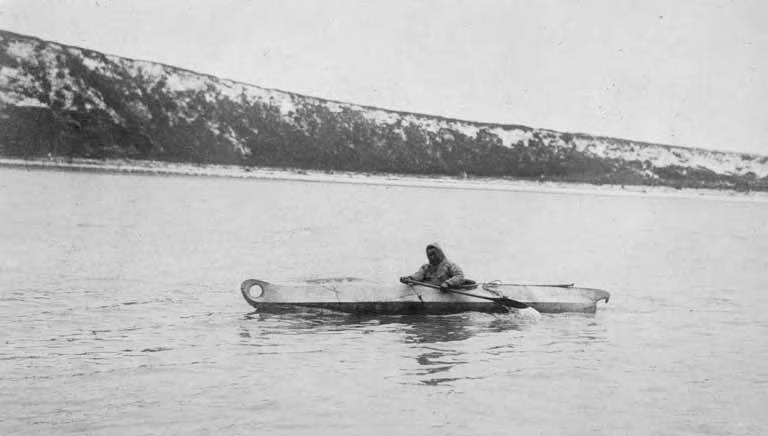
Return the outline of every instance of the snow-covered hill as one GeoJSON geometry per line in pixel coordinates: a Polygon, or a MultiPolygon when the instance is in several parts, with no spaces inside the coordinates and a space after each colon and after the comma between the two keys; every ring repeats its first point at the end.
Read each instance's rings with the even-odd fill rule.
{"type": "Polygon", "coordinates": [[[316,98],[236,82],[152,62],[128,59],[0,31],[0,155],[28,157],[48,155],[99,158],[132,158],[169,161],[424,174],[445,174],[524,178],[579,182],[660,185],[768,190],[768,157],[669,146],[526,127],[465,121],[388,110],[316,98]]]}

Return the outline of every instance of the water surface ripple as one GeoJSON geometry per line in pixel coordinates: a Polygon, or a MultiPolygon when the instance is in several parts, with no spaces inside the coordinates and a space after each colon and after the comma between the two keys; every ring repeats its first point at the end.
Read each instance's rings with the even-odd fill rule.
{"type": "Polygon", "coordinates": [[[0,169],[0,434],[187,434],[336,434],[504,435],[509,434],[690,434],[751,435],[768,433],[768,340],[768,276],[768,204],[679,198],[620,197],[244,180],[0,169]],[[386,281],[415,270],[423,261],[423,245],[436,239],[445,243],[447,253],[475,279],[574,283],[610,289],[613,298],[595,314],[544,315],[537,323],[511,316],[473,313],[445,316],[272,315],[255,312],[238,295],[239,281],[251,277],[274,281],[350,276],[386,281]]]}

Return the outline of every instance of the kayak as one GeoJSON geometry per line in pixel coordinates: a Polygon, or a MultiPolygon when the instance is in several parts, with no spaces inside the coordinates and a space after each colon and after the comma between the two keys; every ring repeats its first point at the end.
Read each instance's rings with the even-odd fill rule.
{"type": "Polygon", "coordinates": [[[355,278],[333,278],[292,283],[276,284],[256,279],[245,280],[241,285],[241,293],[249,304],[260,311],[272,313],[306,311],[328,311],[361,314],[450,314],[471,311],[494,313],[505,313],[510,311],[509,306],[498,302],[505,298],[524,303],[543,313],[557,313],[572,312],[595,313],[598,301],[608,302],[610,295],[606,290],[576,287],[571,284],[553,285],[509,284],[496,281],[476,284],[473,289],[462,288],[462,293],[447,292],[420,285],[408,285],[397,282],[389,283],[378,283],[355,278]]]}
{"type": "Polygon", "coordinates": [[[527,304],[542,313],[557,313],[572,312],[595,313],[598,301],[609,302],[610,292],[598,289],[576,287],[571,284],[538,285],[532,284],[509,284],[496,281],[474,284],[469,287],[462,287],[461,293],[443,291],[420,285],[408,285],[397,282],[380,283],[354,278],[333,278],[292,283],[276,284],[256,279],[245,280],[241,285],[241,292],[245,300],[258,311],[272,313],[312,311],[328,311],[345,313],[394,315],[401,314],[451,314],[470,311],[494,313],[505,313],[511,310],[509,306],[502,303],[506,298],[527,304]]]}

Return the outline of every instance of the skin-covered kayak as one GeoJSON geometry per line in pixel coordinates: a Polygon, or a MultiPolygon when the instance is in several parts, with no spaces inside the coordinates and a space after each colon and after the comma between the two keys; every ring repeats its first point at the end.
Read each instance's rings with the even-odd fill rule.
{"type": "Polygon", "coordinates": [[[462,288],[465,294],[447,292],[420,285],[408,285],[396,282],[390,283],[379,283],[353,278],[334,278],[293,283],[277,284],[255,279],[245,280],[241,285],[241,292],[246,301],[259,311],[273,313],[305,311],[328,311],[361,314],[450,314],[471,311],[495,313],[505,313],[510,310],[508,306],[500,303],[504,297],[524,303],[543,313],[555,313],[574,312],[595,313],[597,303],[602,300],[608,302],[610,295],[607,291],[596,289],[575,287],[571,285],[545,285],[507,284],[496,282],[481,283],[472,288],[462,288]]]}

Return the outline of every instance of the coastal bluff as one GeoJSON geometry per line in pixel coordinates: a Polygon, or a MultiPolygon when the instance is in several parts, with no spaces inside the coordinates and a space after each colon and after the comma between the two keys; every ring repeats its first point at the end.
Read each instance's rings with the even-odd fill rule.
{"type": "Polygon", "coordinates": [[[768,191],[768,156],[724,152],[541,129],[512,124],[493,124],[396,111],[329,100],[246,84],[149,61],[124,58],[0,30],[0,156],[23,159],[49,157],[138,160],[370,173],[499,178],[555,182],[768,191]]]}

